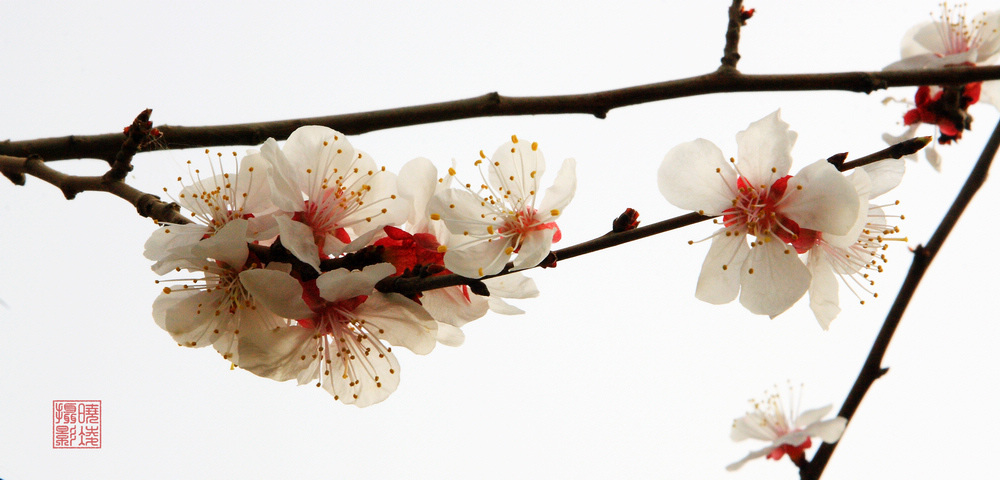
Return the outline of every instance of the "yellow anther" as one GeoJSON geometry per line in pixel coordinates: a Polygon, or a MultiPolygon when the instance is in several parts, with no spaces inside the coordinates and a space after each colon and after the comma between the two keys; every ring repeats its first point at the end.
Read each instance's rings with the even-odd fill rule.
{"type": "Polygon", "coordinates": [[[512,135],[511,138],[513,143],[518,143],[518,137],[517,139],[516,135],[512,135]]]}
{"type": "Polygon", "coordinates": [[[441,218],[440,214],[434,213],[430,215],[430,218],[433,220],[440,220],[441,218]]]}
{"type": "Polygon", "coordinates": [[[557,209],[552,209],[550,212],[550,213],[552,216],[556,216],[560,215],[560,211],[557,209]]]}
{"type": "Polygon", "coordinates": [[[537,151],[538,145],[538,143],[537,142],[533,142],[531,146],[531,148],[533,151],[537,151]]]}

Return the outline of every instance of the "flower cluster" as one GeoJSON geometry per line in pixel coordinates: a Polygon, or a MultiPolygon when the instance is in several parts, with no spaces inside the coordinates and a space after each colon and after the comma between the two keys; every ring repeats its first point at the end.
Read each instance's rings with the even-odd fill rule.
{"type": "Polygon", "coordinates": [[[845,176],[826,160],[816,161],[794,175],[789,175],[792,147],[797,137],[780,118],[780,111],[775,111],[737,134],[738,157],[727,160],[720,149],[708,140],[699,139],[676,146],[667,153],[660,167],[658,178],[660,191],[668,201],[678,207],[721,218],[714,221],[722,227],[711,236],[712,242],[697,284],[696,297],[712,304],[728,303],[739,295],[741,303],[752,312],[773,317],[784,312],[809,290],[813,310],[824,329],[839,312],[835,276],[854,279],[860,285],[870,285],[867,271],[880,269],[878,261],[886,261],[881,253],[888,235],[898,231],[896,227],[887,225],[883,211],[868,204],[868,198],[884,192],[898,184],[903,173],[901,160],[882,162],[845,176]],[[799,254],[808,254],[808,262],[803,262],[799,254]]]}
{"type": "MultiPolygon", "coordinates": [[[[905,34],[901,46],[901,60],[887,66],[886,70],[936,68],[993,65],[1000,57],[1000,11],[979,13],[970,20],[965,15],[965,5],[951,7],[946,3],[941,3],[941,15],[934,20],[916,25],[905,34]]],[[[897,136],[886,134],[882,137],[889,143],[895,143],[913,137],[919,124],[934,125],[938,132],[938,144],[949,144],[962,138],[962,131],[971,129],[972,117],[966,109],[981,100],[1000,107],[1000,81],[985,82],[973,82],[962,85],[919,86],[911,109],[904,114],[903,123],[909,128],[902,134],[897,136]]],[[[926,157],[935,169],[940,169],[940,157],[935,148],[925,150],[926,157]]]]}
{"type": "MultiPolygon", "coordinates": [[[[404,166],[399,177],[376,164],[368,154],[355,149],[342,134],[326,127],[308,126],[297,129],[283,146],[271,139],[242,159],[228,169],[221,154],[209,177],[194,169],[191,184],[184,186],[175,202],[191,212],[193,223],[164,225],[152,234],[145,247],[145,257],[155,262],[153,269],[158,274],[187,271],[187,275],[162,281],[163,292],[153,304],[153,319],[183,347],[212,346],[230,362],[257,375],[279,381],[295,380],[324,388],[338,401],[363,407],[384,400],[398,386],[400,369],[391,346],[402,346],[418,354],[428,354],[438,342],[456,347],[465,339],[460,327],[492,310],[504,314],[524,313],[501,298],[528,298],[539,294],[533,282],[519,273],[482,281],[491,295],[474,295],[466,285],[449,287],[408,295],[380,292],[375,285],[389,277],[424,277],[454,272],[467,275],[485,243],[507,257],[519,250],[517,268],[532,267],[545,257],[558,229],[553,220],[573,195],[572,161],[537,211],[533,197],[544,166],[535,143],[527,153],[505,145],[491,169],[491,216],[467,220],[463,225],[477,241],[456,241],[455,229],[463,220],[449,210],[445,228],[440,227],[442,215],[427,213],[454,194],[427,159],[416,159],[404,166]],[[481,220],[495,240],[468,225],[481,220]]],[[[501,268],[473,269],[474,277],[497,273],[501,268]]],[[[462,213],[479,211],[456,199],[462,213]]],[[[495,264],[496,251],[488,248],[488,265],[495,264]]]]}

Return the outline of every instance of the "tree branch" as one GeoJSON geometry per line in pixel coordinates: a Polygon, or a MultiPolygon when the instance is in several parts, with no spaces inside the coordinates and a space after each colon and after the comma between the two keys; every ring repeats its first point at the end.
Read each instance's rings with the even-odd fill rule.
{"type": "Polygon", "coordinates": [[[729,21],[726,34],[726,42],[724,48],[724,55],[721,59],[721,65],[718,71],[736,72],[736,67],[739,60],[741,58],[738,52],[738,45],[740,38],[740,30],[745,21],[742,14],[743,10],[742,6],[743,0],[734,0],[728,11],[729,21]]]}
{"type": "Polygon", "coordinates": [[[144,109],[135,119],[130,126],[125,128],[125,138],[118,152],[111,163],[111,169],[104,174],[104,179],[108,181],[123,181],[128,173],[132,170],[131,161],[135,154],[148,142],[148,138],[153,136],[153,132],[159,132],[152,128],[152,124],[150,118],[152,109],[144,109]]]}
{"type": "MultiPolygon", "coordinates": [[[[974,195],[984,183],[991,164],[1000,145],[1000,123],[998,123],[965,183],[951,206],[926,246],[918,246],[914,251],[914,258],[907,275],[863,366],[838,415],[850,421],[865,395],[875,381],[887,371],[881,364],[889,344],[905,310],[927,269],[974,195]]],[[[813,458],[804,468],[800,469],[800,478],[804,480],[819,480],[837,444],[824,443],[819,448],[813,458]]]]}
{"type": "Polygon", "coordinates": [[[926,146],[932,141],[932,137],[928,136],[914,138],[892,145],[885,149],[845,163],[847,157],[847,153],[838,154],[833,156],[828,159],[839,171],[845,171],[887,159],[891,158],[898,159],[908,155],[914,154],[926,146]]]}
{"type": "Polygon", "coordinates": [[[134,205],[141,216],[152,218],[159,222],[182,223],[191,223],[181,215],[176,205],[161,201],[157,196],[140,191],[119,180],[109,180],[102,176],[74,176],[63,173],[51,168],[38,156],[23,158],[0,155],[0,172],[10,179],[21,179],[22,183],[14,182],[23,186],[24,174],[36,177],[59,188],[67,200],[71,200],[79,193],[85,191],[104,191],[119,197],[134,205]]]}
{"type": "MultiPolygon", "coordinates": [[[[720,72],[651,84],[584,94],[528,97],[509,97],[493,93],[461,100],[358,113],[267,122],[198,127],[162,125],[156,128],[164,135],[155,148],[164,149],[242,145],[259,145],[268,138],[285,139],[298,127],[306,125],[321,125],[330,127],[349,135],[405,126],[479,117],[582,113],[604,118],[611,109],[674,98],[728,92],[837,90],[870,93],[875,90],[893,87],[962,83],[1000,79],[1000,66],[984,67],[956,67],[910,71],[852,72],[817,74],[767,75],[747,75],[736,72],[720,72]]],[[[120,149],[121,133],[99,135],[59,137],[33,140],[0,142],[0,155],[26,157],[32,154],[39,155],[49,161],[79,158],[96,158],[111,161],[120,149]]]]}

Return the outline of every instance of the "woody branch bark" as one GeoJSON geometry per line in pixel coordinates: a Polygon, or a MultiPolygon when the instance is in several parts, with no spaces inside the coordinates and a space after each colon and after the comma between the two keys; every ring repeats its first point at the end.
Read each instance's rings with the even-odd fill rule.
{"type": "Polygon", "coordinates": [[[23,180],[24,175],[31,175],[59,188],[68,200],[74,199],[78,193],[86,191],[103,191],[119,197],[134,205],[141,216],[152,218],[158,222],[189,223],[173,205],[162,201],[156,196],[136,189],[119,180],[109,180],[103,176],[77,176],[69,175],[51,168],[38,155],[25,158],[0,155],[0,169],[8,178],[19,177],[23,180]]]}
{"type": "MultiPolygon", "coordinates": [[[[874,342],[870,352],[840,410],[838,416],[851,420],[865,395],[877,379],[886,373],[889,369],[882,366],[884,355],[904,313],[926,271],[960,217],[986,179],[990,167],[1000,145],[1000,123],[998,123],[966,181],[953,203],[925,247],[918,245],[914,250],[914,258],[903,284],[892,305],[884,323],[874,342]]],[[[805,480],[819,480],[838,443],[833,444],[823,443],[817,451],[812,460],[800,467],[800,479],[805,480]]]]}
{"type": "MultiPolygon", "coordinates": [[[[524,97],[503,96],[495,92],[467,99],[399,108],[347,114],[256,123],[195,127],[161,125],[156,128],[164,135],[155,148],[164,149],[241,145],[257,145],[269,138],[286,139],[296,128],[306,125],[324,125],[347,134],[357,134],[384,129],[478,117],[561,114],[588,114],[603,119],[611,109],[663,100],[716,93],[771,91],[809,91],[836,90],[868,93],[891,87],[954,84],[1000,79],[1000,66],[984,67],[960,67],[907,71],[851,72],[816,74],[766,75],[747,75],[735,71],[715,72],[698,76],[650,84],[583,94],[524,97]]],[[[26,157],[32,154],[39,155],[49,161],[80,158],[94,158],[112,161],[121,147],[121,133],[96,135],[59,137],[32,140],[0,142],[0,155],[26,157]]]]}
{"type": "Polygon", "coordinates": [[[740,58],[738,51],[738,46],[741,27],[746,23],[742,13],[744,8],[742,8],[743,0],[734,0],[729,9],[729,21],[726,34],[726,41],[724,49],[724,55],[721,59],[720,71],[736,72],[736,66],[740,58]]]}

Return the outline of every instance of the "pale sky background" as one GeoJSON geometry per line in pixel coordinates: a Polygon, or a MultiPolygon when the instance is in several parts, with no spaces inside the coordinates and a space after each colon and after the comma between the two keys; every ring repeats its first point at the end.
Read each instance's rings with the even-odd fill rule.
{"type": "MultiPolygon", "coordinates": [[[[763,443],[729,441],[730,423],[773,383],[805,382],[803,409],[831,403],[839,410],[904,276],[911,256],[903,244],[890,247],[887,271],[876,279],[880,298],[863,307],[842,291],[843,314],[822,332],[804,300],[774,320],[751,315],[737,303],[716,307],[694,299],[695,284],[708,244],[686,245],[714,230],[705,223],[531,272],[542,297],[518,302],[526,316],[489,315],[465,327],[466,344],[418,356],[399,348],[402,384],[385,402],[365,409],[342,405],[322,390],[263,379],[230,367],[213,349],[181,349],[151,319],[151,303],[159,292],[141,247],[155,226],[118,198],[90,191],[67,203],[56,188],[32,178],[23,189],[0,180],[0,297],[10,308],[0,307],[0,479],[54,478],[683,478],[730,479],[799,478],[792,462],[755,460],[734,474],[723,468],[763,443]],[[52,400],[102,400],[103,449],[52,450],[52,400]]],[[[211,125],[344,113],[464,98],[494,91],[510,95],[582,93],[678,78],[713,71],[721,58],[728,0],[691,2],[479,2],[103,2],[91,6],[41,1],[8,1],[0,18],[0,137],[14,140],[119,131],[148,106],[156,124],[211,125]]],[[[839,151],[860,156],[883,148],[882,132],[899,133],[903,106],[880,104],[885,96],[912,97],[915,87],[868,95],[842,92],[725,94],[675,100],[613,110],[605,120],[579,115],[476,119],[389,130],[351,137],[351,143],[394,171],[411,158],[425,156],[444,169],[454,157],[467,172],[480,149],[491,152],[513,134],[539,144],[549,163],[546,185],[564,158],[577,158],[578,194],[559,220],[565,247],[604,233],[625,207],[636,208],[645,224],[684,213],[662,199],[654,177],[664,154],[676,144],[704,136],[735,156],[735,132],[778,108],[799,136],[792,171],[839,151]]],[[[870,390],[827,468],[825,478],[964,478],[993,472],[999,420],[996,297],[997,184],[988,182],[945,244],[905,315],[884,363],[892,370],[870,390]]],[[[804,2],[760,0],[740,45],[744,73],[777,73],[876,70],[896,60],[901,34],[938,7],[935,0],[804,2]]],[[[945,147],[943,173],[911,161],[902,186],[882,198],[900,201],[910,247],[928,240],[999,117],[988,104],[972,108],[976,121],[959,146],[945,147]]],[[[139,155],[127,182],[145,191],[179,190],[174,177],[186,174],[185,161],[206,162],[197,148],[139,155]]],[[[103,161],[59,161],[56,167],[73,173],[103,174],[103,161]]],[[[980,1],[970,11],[997,7],[980,1]]]]}

